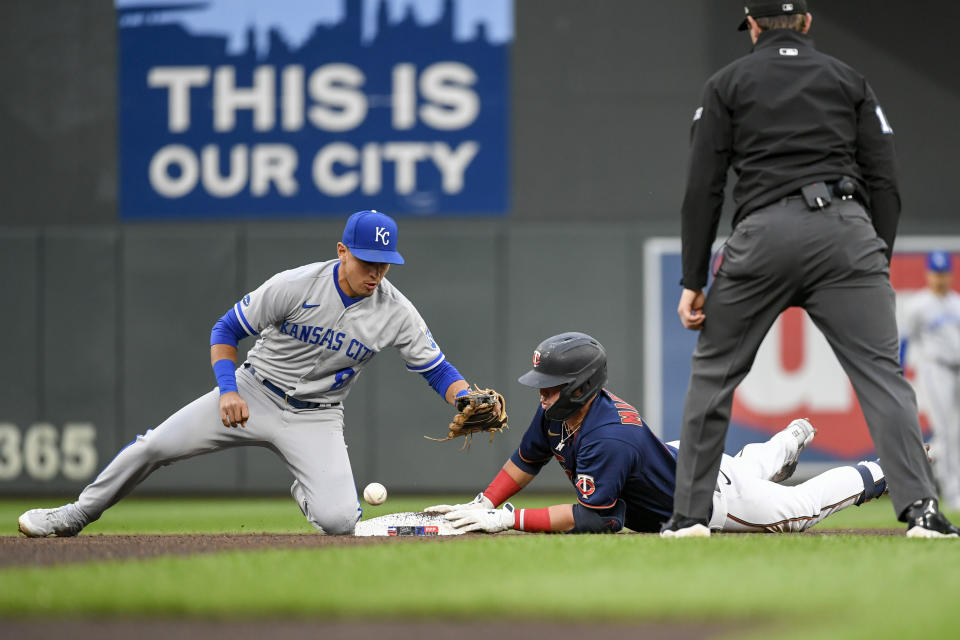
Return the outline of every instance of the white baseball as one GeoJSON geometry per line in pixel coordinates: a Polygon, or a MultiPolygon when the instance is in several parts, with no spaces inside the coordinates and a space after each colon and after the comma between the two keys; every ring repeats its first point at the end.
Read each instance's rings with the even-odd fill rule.
{"type": "Polygon", "coordinates": [[[364,500],[371,505],[379,505],[385,502],[387,498],[387,491],[383,484],[375,482],[367,485],[364,490],[363,493],[364,500]]]}

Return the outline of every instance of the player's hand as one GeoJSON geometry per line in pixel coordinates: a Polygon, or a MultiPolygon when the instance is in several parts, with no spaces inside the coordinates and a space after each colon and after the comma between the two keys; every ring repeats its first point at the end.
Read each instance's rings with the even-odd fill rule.
{"type": "Polygon", "coordinates": [[[243,398],[236,392],[231,391],[221,395],[219,401],[219,407],[222,424],[227,427],[245,427],[246,423],[249,418],[249,409],[247,404],[243,398]]]}
{"type": "Polygon", "coordinates": [[[682,293],[677,311],[682,324],[686,329],[695,330],[700,330],[705,320],[705,315],[703,311],[705,296],[702,290],[696,291],[685,288],[682,293]]]}
{"type": "Polygon", "coordinates": [[[489,533],[496,533],[513,528],[515,520],[513,505],[508,502],[498,509],[470,509],[450,512],[445,515],[446,519],[450,521],[457,530],[465,532],[481,531],[489,533]]]}
{"type": "Polygon", "coordinates": [[[441,504],[427,507],[422,511],[427,512],[448,513],[456,511],[473,510],[487,510],[492,509],[496,506],[481,492],[471,502],[462,504],[452,505],[441,504]]]}

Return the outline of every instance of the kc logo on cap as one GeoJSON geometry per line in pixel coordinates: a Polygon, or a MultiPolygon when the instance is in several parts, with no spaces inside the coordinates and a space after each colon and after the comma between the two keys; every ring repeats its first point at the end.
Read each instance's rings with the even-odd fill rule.
{"type": "Polygon", "coordinates": [[[342,242],[355,257],[368,262],[397,264],[403,264],[404,260],[397,250],[397,224],[391,217],[375,210],[366,210],[355,213],[348,219],[344,229],[342,242]]]}

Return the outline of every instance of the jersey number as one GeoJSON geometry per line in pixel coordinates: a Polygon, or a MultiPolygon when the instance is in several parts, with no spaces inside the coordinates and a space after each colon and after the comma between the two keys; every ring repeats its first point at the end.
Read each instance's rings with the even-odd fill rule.
{"type": "Polygon", "coordinates": [[[356,372],[351,368],[346,368],[335,373],[335,383],[330,387],[330,391],[336,390],[342,388],[356,372]]]}

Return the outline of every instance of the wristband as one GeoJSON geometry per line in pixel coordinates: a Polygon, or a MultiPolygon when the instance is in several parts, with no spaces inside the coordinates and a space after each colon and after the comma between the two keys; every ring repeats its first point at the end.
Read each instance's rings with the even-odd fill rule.
{"type": "Polygon", "coordinates": [[[550,521],[549,508],[542,508],[538,509],[517,509],[514,513],[514,529],[522,531],[533,532],[548,532],[552,531],[550,521]]]}
{"type": "Polygon", "coordinates": [[[470,391],[468,387],[467,389],[463,389],[456,393],[455,398],[458,398],[465,395],[468,395],[470,391]]]}
{"type": "Polygon", "coordinates": [[[237,392],[238,390],[235,371],[236,363],[228,358],[223,358],[213,364],[213,369],[221,395],[228,392],[237,392]]]}
{"type": "Polygon", "coordinates": [[[487,488],[482,493],[492,502],[495,507],[500,505],[515,494],[521,490],[520,485],[502,468],[497,475],[487,488]]]}

